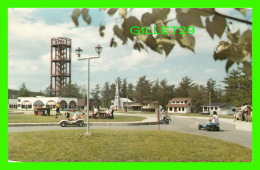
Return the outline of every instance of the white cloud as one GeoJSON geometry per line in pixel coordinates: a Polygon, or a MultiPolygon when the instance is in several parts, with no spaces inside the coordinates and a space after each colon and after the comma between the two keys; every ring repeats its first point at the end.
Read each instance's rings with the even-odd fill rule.
{"type": "Polygon", "coordinates": [[[166,74],[170,73],[170,70],[168,69],[163,69],[157,73],[162,74],[166,74]]]}
{"type": "Polygon", "coordinates": [[[209,68],[208,68],[204,70],[204,73],[208,74],[212,74],[217,73],[217,70],[209,68]]]}

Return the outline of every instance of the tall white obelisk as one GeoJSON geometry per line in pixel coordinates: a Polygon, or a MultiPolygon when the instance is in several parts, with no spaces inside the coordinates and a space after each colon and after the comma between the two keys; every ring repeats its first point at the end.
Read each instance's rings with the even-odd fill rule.
{"type": "Polygon", "coordinates": [[[119,89],[119,83],[117,80],[116,85],[116,92],[115,96],[114,109],[117,109],[115,110],[120,109],[120,102],[119,89]]]}

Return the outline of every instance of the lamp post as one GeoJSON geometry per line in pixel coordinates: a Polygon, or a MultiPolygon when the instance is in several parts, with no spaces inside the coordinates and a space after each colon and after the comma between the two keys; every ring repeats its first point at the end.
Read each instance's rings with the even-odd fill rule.
{"type": "Polygon", "coordinates": [[[211,92],[209,92],[209,114],[212,114],[210,113],[211,107],[211,92]]]}
{"type": "Polygon", "coordinates": [[[98,56],[92,57],[80,58],[81,55],[83,51],[79,46],[76,50],[76,54],[77,54],[79,58],[78,60],[88,60],[88,80],[87,95],[87,133],[85,134],[90,134],[89,127],[89,105],[90,107],[89,97],[90,81],[90,59],[100,58],[100,54],[102,50],[102,47],[99,45],[95,47],[95,49],[98,54],[98,56]]]}

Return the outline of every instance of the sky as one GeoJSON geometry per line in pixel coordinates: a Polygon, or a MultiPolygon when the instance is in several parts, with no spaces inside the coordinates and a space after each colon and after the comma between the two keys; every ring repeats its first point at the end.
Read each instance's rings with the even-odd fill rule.
{"type": "MultiPolygon", "coordinates": [[[[72,9],[66,8],[52,9],[42,8],[10,8],[8,11],[8,88],[17,90],[24,82],[30,91],[42,91],[50,85],[50,44],[51,38],[58,37],[66,37],[72,39],[72,82],[81,85],[87,85],[87,60],[79,60],[75,52],[76,48],[80,47],[83,51],[82,57],[97,56],[94,47],[99,44],[103,47],[100,58],[91,60],[90,63],[90,88],[92,88],[97,84],[103,86],[105,82],[114,83],[117,78],[126,79],[128,83],[132,83],[135,85],[139,77],[146,76],[149,81],[160,80],[166,79],[169,84],[173,84],[177,86],[184,76],[188,76],[196,83],[204,85],[211,78],[217,81],[217,84],[222,85],[221,81],[227,76],[225,69],[226,61],[215,61],[213,57],[213,53],[219,42],[226,39],[224,33],[220,40],[216,35],[213,40],[204,29],[195,28],[195,32],[194,36],[196,40],[195,53],[189,50],[180,47],[177,43],[169,55],[166,57],[151,50],[139,52],[133,49],[133,43],[129,40],[125,46],[117,39],[118,45],[115,49],[109,46],[111,38],[114,37],[113,28],[114,24],[118,24],[122,21],[115,16],[110,17],[98,9],[90,9],[90,14],[92,18],[92,22],[89,26],[80,18],[79,23],[79,27],[76,27],[71,19],[72,9]],[[99,37],[99,24],[106,24],[105,37],[99,37]]],[[[248,20],[252,20],[252,10],[249,9],[245,18],[240,12],[233,9],[223,8],[225,9],[217,9],[218,12],[235,17],[248,20]]],[[[140,9],[132,9],[131,14],[139,18],[145,12],[149,12],[151,9],[140,9]]],[[[248,27],[248,25],[234,22],[233,30],[240,29],[243,33],[248,27]]],[[[175,10],[172,9],[168,17],[175,17],[175,10]]],[[[172,21],[172,25],[180,25],[172,21]]],[[[237,68],[236,64],[231,68],[237,68]]]]}

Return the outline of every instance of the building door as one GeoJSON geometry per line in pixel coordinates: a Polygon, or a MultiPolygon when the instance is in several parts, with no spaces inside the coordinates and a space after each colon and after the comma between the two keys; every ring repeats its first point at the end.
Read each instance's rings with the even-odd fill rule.
{"type": "Polygon", "coordinates": [[[174,107],[174,112],[177,112],[177,107],[174,107]]]}

